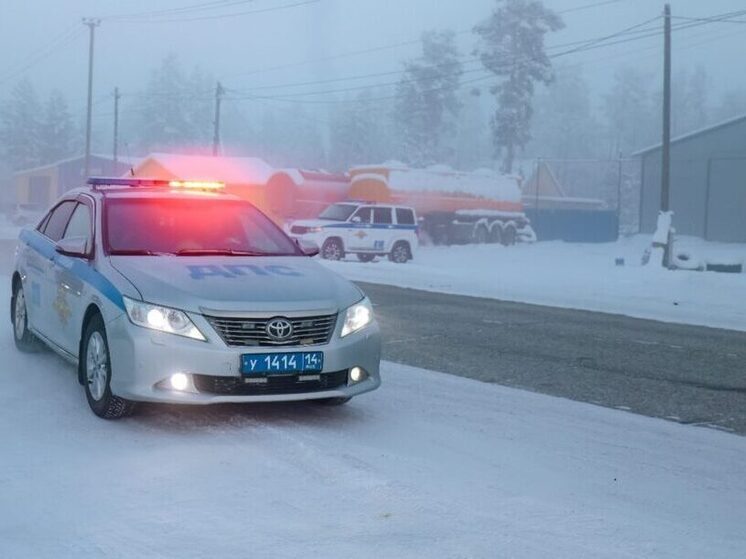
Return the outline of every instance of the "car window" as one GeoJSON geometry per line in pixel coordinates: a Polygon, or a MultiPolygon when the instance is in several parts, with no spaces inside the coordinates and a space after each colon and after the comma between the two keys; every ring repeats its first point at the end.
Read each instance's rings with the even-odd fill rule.
{"type": "Polygon", "coordinates": [[[372,207],[362,207],[355,212],[352,219],[356,221],[355,218],[359,218],[361,223],[371,223],[372,215],[372,207]]]}
{"type": "Polygon", "coordinates": [[[75,208],[77,202],[70,200],[62,203],[52,210],[49,216],[45,221],[44,227],[42,233],[50,239],[55,242],[59,241],[62,237],[64,233],[71,215],[75,208]]]}
{"type": "Polygon", "coordinates": [[[392,213],[391,208],[373,208],[373,222],[376,224],[389,224],[393,223],[392,218],[392,213]]]}
{"type": "Polygon", "coordinates": [[[63,238],[84,237],[89,240],[90,240],[92,228],[91,225],[91,214],[90,207],[84,203],[79,203],[73,212],[66,229],[63,238]]]}
{"type": "Polygon", "coordinates": [[[401,225],[414,225],[415,223],[414,213],[412,209],[398,208],[397,207],[396,212],[397,223],[401,225]]]}

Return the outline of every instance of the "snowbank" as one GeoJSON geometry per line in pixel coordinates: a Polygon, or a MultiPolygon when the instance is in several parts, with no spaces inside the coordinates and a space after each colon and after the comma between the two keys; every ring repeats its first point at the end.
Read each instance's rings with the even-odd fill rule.
{"type": "MultiPolygon", "coordinates": [[[[572,244],[560,242],[543,242],[506,247],[489,245],[420,248],[412,262],[400,266],[384,260],[369,264],[354,262],[322,262],[350,279],[434,291],[569,308],[583,309],[679,323],[687,323],[746,331],[746,305],[742,304],[746,290],[746,275],[709,272],[672,271],[640,265],[642,254],[650,244],[650,236],[640,236],[609,244],[572,244]],[[624,258],[625,266],[614,265],[617,258],[624,258]]],[[[704,243],[695,239],[677,238],[676,250],[699,254],[704,259],[727,256],[729,260],[746,260],[746,245],[704,243]]]]}
{"type": "MultiPolygon", "coordinates": [[[[382,390],[355,400],[344,408],[326,408],[308,404],[205,408],[149,407],[139,417],[116,423],[103,421],[90,414],[72,368],[50,353],[23,355],[14,350],[7,320],[0,323],[3,389],[0,393],[0,557],[43,559],[65,557],[139,558],[143,557],[412,558],[430,557],[613,558],[643,557],[724,559],[741,556],[746,542],[746,474],[746,445],[743,438],[711,430],[682,425],[388,363],[384,365],[382,390]]],[[[7,314],[7,291],[2,289],[0,312],[7,314]]]]}

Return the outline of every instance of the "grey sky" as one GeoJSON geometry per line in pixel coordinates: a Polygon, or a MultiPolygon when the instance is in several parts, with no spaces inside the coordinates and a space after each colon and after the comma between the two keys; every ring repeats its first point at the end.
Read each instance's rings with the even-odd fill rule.
{"type": "MultiPolygon", "coordinates": [[[[119,23],[105,20],[97,34],[96,69],[96,96],[102,97],[117,85],[125,92],[135,92],[147,78],[150,69],[170,52],[175,52],[186,65],[198,64],[224,81],[228,87],[240,88],[399,70],[401,60],[418,52],[417,44],[363,55],[260,73],[245,73],[286,64],[415,39],[424,29],[449,27],[459,31],[469,29],[490,12],[495,0],[322,0],[310,5],[224,19],[178,23],[119,23]]],[[[85,92],[87,38],[80,17],[147,11],[198,4],[200,0],[2,0],[0,11],[0,97],[21,77],[28,76],[43,92],[55,86],[68,95],[74,110],[81,110],[85,92]],[[4,83],[5,75],[22,65],[40,47],[68,29],[79,31],[71,41],[61,45],[55,53],[4,83]]],[[[746,45],[746,24],[713,24],[675,34],[675,69],[701,64],[708,68],[711,90],[717,94],[738,87],[746,87],[746,75],[740,70],[746,45]]],[[[656,0],[621,0],[613,4],[565,13],[566,29],[551,36],[549,45],[602,36],[661,14],[663,2],[656,0]]],[[[660,65],[660,38],[656,38],[571,56],[558,60],[557,64],[581,64],[596,94],[603,93],[616,66],[629,63],[658,74],[660,65]]],[[[674,14],[701,17],[744,8],[744,0],[672,0],[674,14]]],[[[222,9],[227,13],[292,4],[300,0],[257,0],[252,4],[222,9]]],[[[595,3],[601,0],[544,0],[549,7],[561,11],[595,3]]],[[[475,38],[469,32],[459,36],[465,50],[472,47],[475,38]]],[[[391,82],[396,78],[383,76],[354,84],[391,82]]],[[[319,89],[310,85],[305,91],[319,89]]]]}

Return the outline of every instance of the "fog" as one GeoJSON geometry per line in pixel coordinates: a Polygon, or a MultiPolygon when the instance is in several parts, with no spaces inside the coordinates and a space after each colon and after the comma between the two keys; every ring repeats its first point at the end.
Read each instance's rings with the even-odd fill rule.
{"type": "MultiPolygon", "coordinates": [[[[267,113],[288,111],[299,106],[323,124],[337,108],[332,102],[355,94],[364,86],[391,94],[403,62],[420,54],[420,33],[432,29],[453,29],[461,55],[470,59],[476,42],[473,26],[487,17],[495,6],[494,0],[447,1],[434,3],[430,0],[256,0],[252,2],[212,2],[213,9],[172,16],[173,10],[200,4],[175,0],[106,2],[90,0],[4,0],[0,15],[0,100],[7,97],[13,86],[27,77],[43,99],[54,89],[63,92],[76,125],[81,127],[85,112],[88,33],[80,18],[89,16],[103,19],[96,31],[94,102],[94,150],[110,150],[113,107],[112,92],[118,86],[122,93],[122,143],[133,145],[142,93],[153,70],[169,55],[175,55],[186,73],[198,66],[212,84],[217,79],[230,90],[263,97],[235,99],[227,109],[256,125],[267,113]],[[127,20],[118,16],[146,13],[127,20]],[[299,84],[332,81],[330,85],[299,84]],[[292,101],[275,98],[292,95],[292,101]],[[351,94],[343,90],[352,85],[351,94]]],[[[707,103],[717,109],[725,96],[738,97],[746,85],[746,75],[738,70],[746,41],[746,25],[731,22],[703,25],[677,31],[674,36],[674,74],[705,70],[707,103]]],[[[619,67],[632,67],[644,73],[652,92],[660,88],[662,39],[659,35],[567,55],[553,61],[554,70],[583,76],[592,111],[600,111],[619,67]]],[[[545,5],[559,13],[567,27],[546,37],[548,47],[604,37],[660,15],[664,3],[650,0],[624,0],[601,2],[586,0],[545,0],[545,5]]],[[[744,7],[741,0],[672,0],[673,16],[707,17],[744,7]]],[[[486,94],[479,103],[487,116],[494,105],[494,98],[486,94]]],[[[724,111],[713,110],[707,122],[720,118],[724,111]]],[[[210,98],[210,91],[198,94],[210,98]]]]}

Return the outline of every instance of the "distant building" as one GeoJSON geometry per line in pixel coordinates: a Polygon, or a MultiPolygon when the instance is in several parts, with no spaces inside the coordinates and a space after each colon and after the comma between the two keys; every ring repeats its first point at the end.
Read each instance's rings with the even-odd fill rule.
{"type": "MultiPolygon", "coordinates": [[[[671,155],[670,206],[674,214],[674,226],[678,233],[700,237],[713,241],[736,242],[746,242],[746,115],[671,140],[671,155]]],[[[650,232],[654,230],[660,206],[662,148],[657,145],[634,154],[641,158],[642,172],[642,192],[640,206],[640,223],[643,232],[650,232]]]]}
{"type": "MultiPolygon", "coordinates": [[[[15,198],[15,203],[31,206],[41,209],[47,208],[61,195],[71,189],[83,185],[85,181],[85,156],[79,156],[28,169],[14,172],[15,198]]],[[[116,163],[111,158],[99,155],[92,155],[90,162],[90,175],[100,175],[119,176],[125,174],[131,167],[133,160],[128,159],[120,160],[116,163]]]]}

